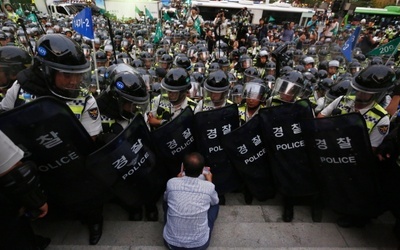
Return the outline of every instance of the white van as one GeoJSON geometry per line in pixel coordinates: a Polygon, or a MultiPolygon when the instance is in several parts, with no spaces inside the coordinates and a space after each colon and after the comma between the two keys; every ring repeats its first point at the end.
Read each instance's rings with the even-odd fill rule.
{"type": "Polygon", "coordinates": [[[79,12],[77,8],[74,5],[70,4],[51,4],[47,6],[48,10],[48,13],[54,16],[61,15],[71,16],[74,15],[79,12]]]}

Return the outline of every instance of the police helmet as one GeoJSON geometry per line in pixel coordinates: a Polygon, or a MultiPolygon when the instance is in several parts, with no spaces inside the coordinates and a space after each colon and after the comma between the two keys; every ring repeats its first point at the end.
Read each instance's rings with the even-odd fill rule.
{"type": "Polygon", "coordinates": [[[105,52],[101,51],[97,51],[95,55],[96,59],[96,61],[102,63],[107,61],[107,56],[105,52]]]}
{"type": "Polygon", "coordinates": [[[212,62],[209,66],[208,71],[210,72],[214,72],[218,70],[220,70],[220,65],[216,62],[212,62]]]}
{"type": "Polygon", "coordinates": [[[205,65],[201,62],[196,62],[194,65],[194,72],[199,72],[204,74],[205,72],[205,65]]]}
{"type": "Polygon", "coordinates": [[[5,46],[0,48],[0,66],[1,70],[5,73],[7,80],[6,85],[0,87],[0,88],[10,88],[14,80],[17,73],[29,67],[32,63],[32,59],[30,55],[24,50],[18,47],[14,46],[5,46]]]}
{"type": "Polygon", "coordinates": [[[53,94],[59,97],[67,99],[74,99],[78,97],[81,91],[81,86],[75,86],[71,88],[70,87],[61,89],[57,87],[54,81],[55,72],[60,72],[68,74],[79,74],[82,78],[84,73],[90,71],[90,63],[86,58],[80,46],[73,40],[61,34],[51,34],[49,35],[45,35],[40,38],[37,45],[37,54],[35,57],[35,64],[39,64],[46,76],[47,81],[46,82],[49,88],[53,94]]]}
{"type": "Polygon", "coordinates": [[[176,67],[182,68],[186,70],[190,70],[191,66],[191,62],[189,58],[185,55],[180,55],[182,56],[177,56],[175,61],[174,63],[176,67]]]}
{"type": "Polygon", "coordinates": [[[230,85],[227,74],[223,71],[221,70],[217,70],[217,71],[210,73],[204,83],[204,88],[208,91],[218,93],[222,93],[228,90],[230,85]]]}
{"type": "Polygon", "coordinates": [[[276,80],[273,91],[273,96],[278,95],[279,95],[282,100],[282,101],[289,102],[293,102],[295,101],[297,97],[301,95],[304,89],[304,79],[302,73],[297,71],[291,71],[281,76],[276,80]]]}
{"type": "Polygon", "coordinates": [[[127,120],[133,118],[136,113],[142,113],[146,112],[149,102],[150,96],[147,90],[147,86],[142,78],[139,74],[132,72],[121,72],[115,75],[113,82],[110,86],[110,92],[113,97],[117,99],[119,108],[119,112],[122,117],[127,120]]]}
{"type": "Polygon", "coordinates": [[[252,99],[257,100],[261,102],[265,101],[268,91],[268,86],[266,86],[264,82],[259,80],[260,81],[255,81],[257,80],[253,81],[247,82],[244,84],[243,90],[242,97],[246,99],[252,99]]]}
{"type": "Polygon", "coordinates": [[[310,56],[305,57],[302,61],[303,65],[312,64],[313,67],[315,63],[315,62],[314,58],[310,56]]]}
{"type": "Polygon", "coordinates": [[[338,97],[346,95],[351,85],[351,80],[349,79],[345,79],[341,81],[340,81],[329,89],[327,91],[325,94],[325,106],[329,104],[338,97]]]}
{"type": "Polygon", "coordinates": [[[363,92],[372,94],[384,92],[393,86],[396,79],[396,75],[394,70],[384,65],[378,64],[376,65],[372,65],[360,71],[353,79],[351,85],[355,90],[363,92]]]}
{"type": "Polygon", "coordinates": [[[174,68],[170,69],[164,78],[161,83],[161,87],[166,90],[169,91],[173,92],[184,91],[188,90],[191,88],[191,84],[189,75],[184,68],[174,68]]]}
{"type": "Polygon", "coordinates": [[[242,69],[246,69],[252,66],[253,61],[251,57],[249,55],[245,54],[243,55],[241,55],[239,59],[239,62],[242,69]]]}

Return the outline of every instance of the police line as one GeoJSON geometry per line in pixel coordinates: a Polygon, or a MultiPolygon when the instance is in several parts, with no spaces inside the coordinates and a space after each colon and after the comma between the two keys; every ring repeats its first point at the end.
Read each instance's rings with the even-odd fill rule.
{"type": "Polygon", "coordinates": [[[183,157],[187,152],[197,151],[203,154],[213,174],[213,181],[219,194],[236,190],[245,184],[256,199],[263,200],[274,197],[277,191],[289,196],[300,196],[314,194],[323,191],[330,207],[341,212],[347,213],[361,210],[365,213],[372,214],[377,190],[371,148],[364,120],[358,113],[328,118],[314,119],[310,104],[305,100],[290,104],[262,109],[259,114],[239,128],[238,110],[236,105],[232,105],[219,109],[194,114],[190,108],[185,109],[180,116],[156,130],[149,132],[142,116],[138,114],[127,128],[113,140],[98,150],[86,131],[65,104],[53,98],[45,97],[36,100],[11,111],[0,114],[0,129],[25,151],[28,159],[36,162],[46,189],[59,198],[61,202],[70,205],[80,200],[111,190],[123,200],[133,205],[145,202],[147,198],[155,195],[168,178],[175,176],[180,172],[183,157]],[[88,193],[88,179],[93,191],[88,193]]]}

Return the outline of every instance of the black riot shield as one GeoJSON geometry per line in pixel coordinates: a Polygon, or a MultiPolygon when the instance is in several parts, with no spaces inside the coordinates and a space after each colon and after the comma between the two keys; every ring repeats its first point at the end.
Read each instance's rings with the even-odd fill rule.
{"type": "Polygon", "coordinates": [[[181,170],[181,164],[185,154],[196,151],[195,146],[193,133],[194,119],[194,115],[192,110],[190,107],[186,107],[176,118],[159,128],[151,132],[151,136],[157,155],[158,162],[162,162],[163,167],[167,168],[168,172],[168,178],[176,177],[181,170]]]}
{"type": "Polygon", "coordinates": [[[106,145],[88,156],[86,165],[94,176],[111,188],[115,194],[117,196],[128,205],[133,206],[143,205],[145,203],[152,200],[157,194],[162,184],[161,176],[157,174],[155,155],[151,148],[150,134],[142,116],[137,114],[127,128],[126,128],[116,137],[106,145]]]}
{"type": "Polygon", "coordinates": [[[272,107],[261,109],[259,113],[262,121],[261,125],[263,134],[263,138],[271,158],[271,165],[278,190],[285,195],[292,196],[300,196],[316,194],[318,192],[315,177],[306,151],[304,137],[300,123],[301,120],[307,118],[313,118],[312,110],[308,100],[302,100],[292,104],[290,103],[272,107]]]}
{"type": "Polygon", "coordinates": [[[198,151],[205,157],[206,164],[210,167],[213,175],[213,181],[219,194],[223,194],[227,192],[235,190],[239,187],[238,175],[236,170],[232,165],[220,142],[220,138],[224,135],[239,127],[239,119],[238,110],[236,105],[231,105],[209,111],[205,111],[195,114],[195,140],[198,151]]]}
{"type": "Polygon", "coordinates": [[[13,142],[25,151],[25,155],[24,160],[32,160],[37,164],[40,175],[41,181],[50,199],[59,205],[65,208],[72,208],[78,204],[89,204],[90,202],[99,201],[105,192],[105,186],[93,178],[86,170],[84,165],[86,156],[95,150],[95,146],[92,139],[67,105],[63,102],[51,97],[42,97],[0,115],[0,128],[4,133],[10,137],[13,142]]]}
{"type": "Polygon", "coordinates": [[[357,113],[352,113],[344,115],[310,120],[302,122],[302,128],[305,134],[307,148],[325,195],[326,201],[329,207],[336,211],[346,214],[372,216],[376,215],[379,193],[379,188],[377,174],[376,161],[373,155],[368,133],[366,128],[365,121],[361,114],[357,113]]]}
{"type": "Polygon", "coordinates": [[[257,115],[242,126],[221,138],[221,143],[229,158],[240,174],[251,193],[254,197],[260,201],[266,200],[275,196],[275,186],[273,182],[271,169],[269,164],[265,146],[262,140],[261,135],[260,119],[259,115],[257,115]]]}

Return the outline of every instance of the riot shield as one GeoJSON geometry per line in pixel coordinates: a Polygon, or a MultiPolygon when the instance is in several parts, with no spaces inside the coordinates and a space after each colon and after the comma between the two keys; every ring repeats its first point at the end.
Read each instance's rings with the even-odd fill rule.
{"type": "Polygon", "coordinates": [[[102,182],[113,190],[116,195],[129,206],[138,206],[152,200],[159,191],[162,184],[161,177],[157,172],[155,155],[151,148],[150,134],[142,116],[140,114],[135,116],[127,128],[126,128],[110,142],[98,150],[88,156],[86,165],[91,173],[102,182]]]}
{"type": "Polygon", "coordinates": [[[314,173],[311,166],[311,163],[306,153],[304,137],[300,123],[301,120],[307,118],[313,118],[312,110],[308,100],[302,100],[292,104],[290,103],[272,107],[261,109],[259,113],[262,121],[261,125],[263,134],[263,139],[270,155],[272,170],[279,191],[285,195],[292,196],[302,196],[315,194],[318,192],[314,173]]]}
{"type": "Polygon", "coordinates": [[[71,208],[78,204],[88,204],[90,199],[98,201],[103,195],[105,186],[100,183],[91,176],[86,170],[84,165],[86,156],[95,150],[95,146],[92,139],[76,117],[65,103],[52,97],[42,97],[0,115],[0,128],[4,133],[10,137],[13,142],[25,151],[25,155],[24,160],[32,160],[37,164],[40,175],[41,181],[50,199],[61,206],[71,208]]]}
{"type": "Polygon", "coordinates": [[[151,132],[151,137],[157,154],[157,158],[168,171],[168,178],[176,177],[181,170],[181,164],[185,154],[195,151],[195,146],[193,133],[194,119],[194,115],[192,110],[190,107],[186,107],[176,118],[156,130],[151,132]]]}
{"type": "Polygon", "coordinates": [[[311,159],[321,185],[323,189],[327,205],[334,210],[345,214],[367,216],[376,216],[379,193],[379,187],[376,169],[377,163],[373,155],[368,133],[366,128],[365,121],[361,114],[357,113],[352,113],[344,115],[310,120],[302,122],[302,128],[306,136],[305,139],[307,145],[308,153],[311,159]]]}
{"type": "Polygon", "coordinates": [[[272,174],[266,151],[266,149],[261,137],[260,117],[257,115],[249,121],[237,129],[226,135],[222,136],[221,143],[229,158],[240,174],[251,193],[257,200],[262,201],[275,197],[275,186],[273,182],[272,174]]]}
{"type": "Polygon", "coordinates": [[[194,137],[198,151],[205,157],[206,164],[210,167],[213,175],[213,181],[219,194],[223,194],[227,192],[232,191],[238,188],[240,183],[238,179],[238,174],[236,170],[232,165],[220,142],[220,138],[224,135],[239,127],[239,119],[238,110],[236,105],[230,105],[217,109],[200,112],[195,115],[194,131],[195,131],[194,137]]]}

